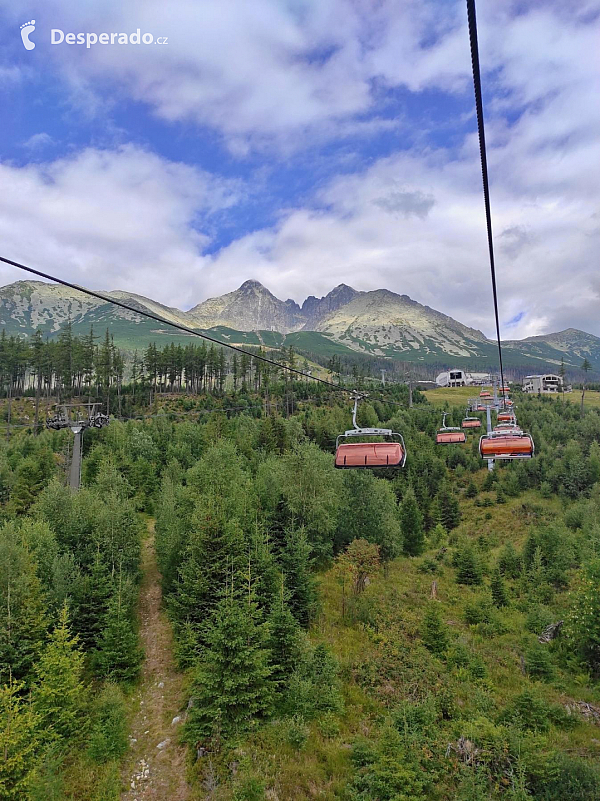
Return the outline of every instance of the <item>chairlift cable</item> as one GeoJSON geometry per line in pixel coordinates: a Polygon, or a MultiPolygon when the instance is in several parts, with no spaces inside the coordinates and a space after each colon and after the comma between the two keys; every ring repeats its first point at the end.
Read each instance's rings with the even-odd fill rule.
{"type": "Polygon", "coordinates": [[[467,0],[467,11],[475,100],[479,141],[486,220],[494,309],[501,380],[501,386],[504,387],[504,377],[498,306],[497,289],[492,228],[488,173],[482,97],[477,28],[475,4],[475,0],[467,0]]]}

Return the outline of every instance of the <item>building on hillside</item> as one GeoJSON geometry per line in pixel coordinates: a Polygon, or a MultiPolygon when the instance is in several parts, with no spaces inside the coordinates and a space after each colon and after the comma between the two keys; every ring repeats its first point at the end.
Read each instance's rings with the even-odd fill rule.
{"type": "Polygon", "coordinates": [[[532,375],[526,376],[523,382],[523,392],[531,394],[552,394],[562,392],[564,388],[564,383],[561,376],[554,374],[546,374],[542,375],[532,375]]]}
{"type": "Polygon", "coordinates": [[[436,378],[436,384],[441,387],[458,387],[480,385],[489,385],[491,382],[491,376],[486,373],[471,373],[463,371],[462,369],[455,368],[439,374],[436,378]]]}

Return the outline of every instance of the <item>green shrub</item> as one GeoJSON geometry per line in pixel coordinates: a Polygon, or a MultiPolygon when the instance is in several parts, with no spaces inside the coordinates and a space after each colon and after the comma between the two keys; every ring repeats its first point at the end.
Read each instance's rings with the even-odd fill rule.
{"type": "Polygon", "coordinates": [[[573,799],[600,799],[600,767],[590,762],[562,753],[557,753],[552,755],[545,766],[546,770],[537,772],[528,776],[528,784],[534,798],[544,801],[554,801],[558,800],[569,801],[573,799]]]}
{"type": "Polygon", "coordinates": [[[488,598],[483,596],[479,596],[466,604],[464,612],[464,621],[469,625],[476,625],[482,623],[489,623],[492,618],[492,611],[491,604],[488,598]]]}
{"type": "Polygon", "coordinates": [[[505,710],[501,717],[502,722],[509,722],[521,729],[544,732],[548,730],[551,720],[551,708],[547,701],[535,690],[527,688],[515,696],[505,710]]]}
{"type": "Polygon", "coordinates": [[[507,578],[515,579],[518,578],[521,573],[522,567],[522,561],[520,556],[512,543],[507,543],[503,548],[500,554],[498,562],[498,567],[501,573],[507,578]]]}
{"type": "Polygon", "coordinates": [[[331,712],[327,712],[317,720],[319,730],[322,736],[327,739],[332,739],[338,736],[340,732],[340,723],[336,715],[331,712]]]}
{"type": "Polygon", "coordinates": [[[301,717],[298,716],[291,719],[288,723],[285,734],[287,743],[296,750],[300,750],[305,746],[310,734],[310,729],[301,717]]]}
{"type": "Polygon", "coordinates": [[[545,628],[553,622],[553,617],[551,613],[546,607],[537,604],[530,607],[525,622],[525,628],[531,633],[539,635],[543,632],[545,628]]]}
{"type": "Polygon", "coordinates": [[[261,780],[255,777],[246,777],[240,784],[235,787],[233,795],[234,801],[262,801],[265,797],[265,783],[261,780]]]}
{"type": "Polygon", "coordinates": [[[113,684],[106,684],[99,697],[94,712],[88,749],[91,758],[98,763],[103,763],[115,759],[119,759],[126,751],[128,746],[127,732],[126,708],[123,694],[119,687],[113,684]]]}
{"type": "Polygon", "coordinates": [[[537,640],[533,640],[528,646],[525,653],[525,666],[528,675],[534,679],[551,680],[554,675],[554,670],[548,649],[548,646],[541,645],[537,640]]]}

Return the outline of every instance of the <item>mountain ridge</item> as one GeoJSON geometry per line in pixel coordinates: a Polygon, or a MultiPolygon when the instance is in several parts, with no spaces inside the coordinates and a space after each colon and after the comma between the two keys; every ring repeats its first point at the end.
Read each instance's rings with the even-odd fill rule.
{"type": "MultiPolygon", "coordinates": [[[[345,352],[398,360],[452,365],[458,362],[496,365],[496,344],[481,332],[411,298],[385,289],[361,291],[342,283],[320,298],[308,296],[301,305],[292,299],[280,300],[257,280],[249,278],[237,290],[200,302],[187,311],[167,306],[144,296],[125,290],[113,290],[103,293],[106,297],[120,300],[140,311],[146,310],[170,322],[201,330],[213,330],[227,342],[288,343],[299,349],[319,348],[324,353],[345,352]]],[[[83,295],[63,286],[27,280],[0,287],[0,322],[7,334],[30,335],[38,328],[52,337],[69,319],[77,330],[109,327],[116,337],[136,344],[175,335],[171,329],[99,299],[83,295]]],[[[569,327],[563,331],[503,342],[507,364],[534,370],[555,369],[564,357],[566,366],[578,368],[587,357],[595,370],[600,371],[600,337],[569,327]]]]}

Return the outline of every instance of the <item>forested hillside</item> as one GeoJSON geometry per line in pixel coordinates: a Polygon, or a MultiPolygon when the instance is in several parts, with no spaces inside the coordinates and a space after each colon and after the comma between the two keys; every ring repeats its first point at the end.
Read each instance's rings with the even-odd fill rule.
{"type": "MultiPolygon", "coordinates": [[[[121,388],[124,403],[143,420],[113,421],[105,430],[84,433],[83,488],[74,495],[63,485],[70,433],[28,430],[23,400],[14,405],[11,437],[0,442],[0,684],[0,797],[15,799],[116,799],[129,788],[128,755],[138,747],[129,727],[139,707],[139,673],[143,657],[136,613],[141,575],[140,548],[145,529],[155,521],[157,558],[162,577],[163,602],[174,632],[174,655],[186,687],[170,737],[186,744],[189,799],[346,799],[350,801],[420,799],[600,799],[600,412],[557,400],[517,398],[519,422],[536,440],[536,458],[485,470],[473,437],[466,445],[435,449],[434,434],[440,415],[417,391],[410,410],[405,386],[376,393],[359,408],[361,425],[386,425],[404,434],[409,458],[403,471],[335,471],[332,457],[336,434],[351,426],[347,395],[269,376],[257,384],[248,373],[228,395],[216,378],[208,410],[206,397],[153,393],[152,407],[141,407],[131,385],[121,388]]],[[[151,742],[147,782],[164,769],[151,742]]],[[[464,408],[449,407],[454,424],[459,424],[464,408]]]]}

